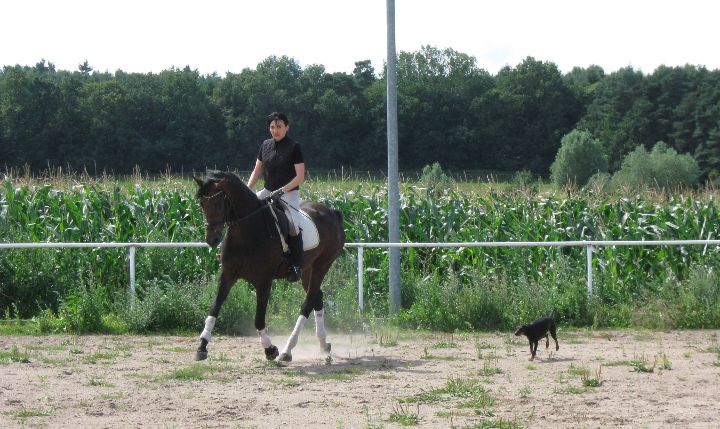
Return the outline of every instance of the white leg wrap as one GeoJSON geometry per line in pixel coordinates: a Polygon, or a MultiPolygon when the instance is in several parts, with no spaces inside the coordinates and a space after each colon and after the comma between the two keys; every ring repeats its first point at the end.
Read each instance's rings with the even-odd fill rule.
{"type": "Polygon", "coordinates": [[[283,348],[283,353],[289,353],[296,345],[298,341],[299,336],[307,320],[308,319],[301,314],[297,319],[295,327],[292,332],[288,339],[284,349],[283,348]]]}
{"type": "Polygon", "coordinates": [[[316,336],[323,342],[327,335],[326,333],[324,319],[324,309],[319,311],[315,311],[316,336]]]}
{"type": "Polygon", "coordinates": [[[264,348],[268,348],[272,346],[272,342],[270,337],[267,333],[267,328],[265,328],[265,329],[257,331],[259,336],[260,336],[260,340],[263,347],[264,348]]]}
{"type": "Polygon", "coordinates": [[[315,311],[316,335],[319,341],[320,349],[324,352],[327,348],[327,343],[326,339],[327,335],[326,333],[324,319],[324,310],[315,311]]]}
{"type": "Polygon", "coordinates": [[[200,336],[201,338],[206,340],[206,341],[210,342],[212,338],[212,330],[214,329],[215,321],[216,323],[216,318],[212,316],[208,316],[205,321],[205,325],[203,330],[200,336]]]}

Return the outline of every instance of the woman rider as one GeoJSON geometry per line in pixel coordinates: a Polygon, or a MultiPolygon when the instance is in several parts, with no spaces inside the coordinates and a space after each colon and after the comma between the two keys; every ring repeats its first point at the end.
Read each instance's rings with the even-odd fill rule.
{"type": "Polygon", "coordinates": [[[264,178],[264,188],[257,193],[258,198],[266,198],[273,194],[279,195],[284,204],[286,213],[290,222],[288,244],[291,255],[291,265],[287,279],[292,282],[296,281],[301,278],[303,262],[303,250],[302,237],[299,230],[299,186],[305,181],[305,166],[300,145],[290,138],[287,134],[289,130],[289,122],[287,117],[284,113],[274,112],[267,117],[267,123],[272,138],[263,141],[258,152],[256,163],[248,181],[248,185],[252,190],[262,174],[264,178]]]}

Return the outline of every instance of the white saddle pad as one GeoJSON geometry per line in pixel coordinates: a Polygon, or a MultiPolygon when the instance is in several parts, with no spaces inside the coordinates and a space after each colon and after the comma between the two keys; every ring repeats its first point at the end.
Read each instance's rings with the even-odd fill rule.
{"type": "Polygon", "coordinates": [[[302,229],[303,249],[308,250],[313,249],[319,245],[319,234],[317,228],[315,224],[308,214],[301,210],[299,210],[300,225],[298,226],[302,229]]]}

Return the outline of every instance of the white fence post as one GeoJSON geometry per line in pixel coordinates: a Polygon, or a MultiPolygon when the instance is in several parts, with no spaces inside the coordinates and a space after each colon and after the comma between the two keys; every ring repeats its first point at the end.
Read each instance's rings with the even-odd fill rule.
{"type": "Polygon", "coordinates": [[[362,314],[364,307],[364,303],[363,294],[364,296],[363,288],[363,284],[364,280],[363,276],[364,254],[364,246],[358,246],[358,297],[359,309],[362,314]]]}
{"type": "Polygon", "coordinates": [[[135,260],[136,246],[129,246],[129,266],[130,288],[130,300],[131,308],[134,308],[135,298],[136,293],[135,288],[135,260]]]}
{"type": "Polygon", "coordinates": [[[588,296],[592,296],[593,292],[593,283],[592,262],[593,245],[589,244],[586,246],[587,260],[587,288],[588,296]]]}

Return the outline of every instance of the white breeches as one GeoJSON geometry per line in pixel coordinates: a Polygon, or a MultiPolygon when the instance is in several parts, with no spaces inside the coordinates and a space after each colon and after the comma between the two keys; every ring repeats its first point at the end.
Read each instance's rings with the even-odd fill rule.
{"type": "MultiPolygon", "coordinates": [[[[299,205],[300,206],[299,190],[295,190],[284,194],[281,196],[281,200],[286,203],[285,212],[286,214],[291,221],[291,235],[297,235],[299,232],[298,226],[300,221],[299,205]]],[[[258,198],[263,199],[268,197],[272,192],[264,188],[256,193],[258,198]]]]}

